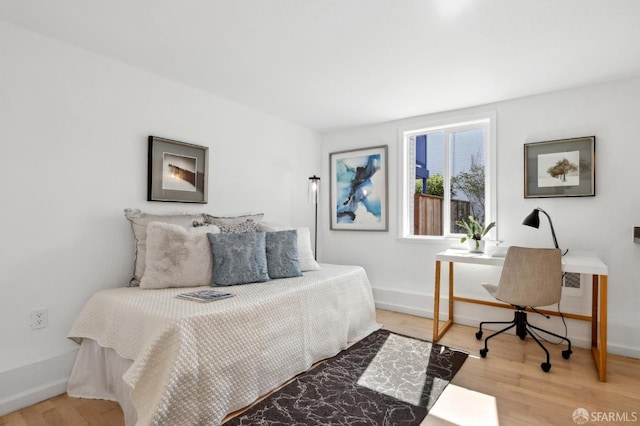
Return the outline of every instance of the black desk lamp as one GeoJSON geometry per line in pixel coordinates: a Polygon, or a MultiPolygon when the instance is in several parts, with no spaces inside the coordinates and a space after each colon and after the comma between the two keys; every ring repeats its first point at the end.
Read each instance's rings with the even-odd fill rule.
{"type": "Polygon", "coordinates": [[[318,260],[317,259],[317,231],[318,211],[317,211],[319,199],[319,193],[320,177],[315,176],[309,177],[308,194],[309,198],[309,202],[315,205],[315,221],[314,244],[314,259],[318,260]]]}
{"type": "MultiPolygon", "coordinates": [[[[547,217],[549,221],[552,235],[555,247],[555,248],[559,249],[559,247],[553,225],[550,217],[542,208],[536,208],[523,220],[522,224],[528,226],[534,227],[534,228],[538,229],[540,224],[539,216],[539,212],[544,213],[547,217]]],[[[568,252],[568,248],[563,254],[564,256],[568,252]]]]}

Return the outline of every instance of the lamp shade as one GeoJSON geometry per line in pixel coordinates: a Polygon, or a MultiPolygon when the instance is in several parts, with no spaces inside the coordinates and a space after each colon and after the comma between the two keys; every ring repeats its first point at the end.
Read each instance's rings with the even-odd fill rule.
{"type": "Polygon", "coordinates": [[[539,209],[535,208],[523,221],[522,224],[528,226],[536,228],[536,229],[539,228],[540,223],[539,216],[539,209]]]}
{"type": "Polygon", "coordinates": [[[314,204],[318,204],[319,197],[320,181],[320,177],[315,176],[309,177],[308,186],[308,199],[310,203],[314,204]]]}
{"type": "MultiPolygon", "coordinates": [[[[555,248],[559,248],[555,232],[551,218],[547,212],[540,208],[535,208],[522,222],[523,225],[530,226],[535,228],[539,228],[540,223],[539,216],[539,212],[542,212],[548,219],[552,236],[554,242],[555,248]]],[[[568,249],[562,254],[565,255],[568,249]]]]}

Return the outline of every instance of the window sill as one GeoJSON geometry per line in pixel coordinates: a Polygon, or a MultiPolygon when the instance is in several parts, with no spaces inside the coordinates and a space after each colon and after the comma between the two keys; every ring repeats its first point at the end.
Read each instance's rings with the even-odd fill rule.
{"type": "Polygon", "coordinates": [[[402,236],[397,238],[397,241],[403,243],[412,243],[434,245],[440,245],[444,247],[451,247],[460,246],[460,237],[452,237],[430,236],[402,236]]]}

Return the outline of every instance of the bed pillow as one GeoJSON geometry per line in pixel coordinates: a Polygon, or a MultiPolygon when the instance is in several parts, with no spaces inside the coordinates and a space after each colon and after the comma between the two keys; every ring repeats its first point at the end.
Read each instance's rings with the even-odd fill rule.
{"type": "Polygon", "coordinates": [[[256,223],[261,222],[264,216],[263,212],[258,214],[251,214],[235,216],[228,216],[224,217],[220,216],[214,216],[207,214],[202,215],[205,223],[210,223],[216,225],[231,225],[243,223],[247,221],[247,220],[251,220],[256,223]]]}
{"type": "Polygon", "coordinates": [[[210,244],[206,235],[218,232],[213,226],[202,228],[192,228],[186,229],[179,225],[156,222],[152,222],[147,226],[146,253],[146,269],[140,283],[140,288],[151,289],[178,287],[193,287],[210,285],[213,274],[213,263],[210,244]]]}
{"type": "Polygon", "coordinates": [[[252,219],[248,219],[245,221],[240,223],[232,224],[225,224],[213,225],[219,228],[221,233],[231,233],[254,232],[258,232],[258,223],[252,219]]]}
{"type": "Polygon", "coordinates": [[[266,253],[266,243],[265,232],[246,232],[244,233],[233,233],[207,234],[213,255],[214,264],[212,286],[225,286],[269,281],[266,253]]]}
{"type": "Polygon", "coordinates": [[[130,222],[135,241],[134,275],[130,281],[128,286],[138,286],[144,274],[145,269],[146,255],[147,225],[152,222],[158,222],[174,224],[186,228],[191,227],[194,220],[203,221],[204,219],[203,214],[191,214],[187,213],[183,214],[159,215],[146,213],[138,209],[124,209],[125,216],[130,222]]]}
{"type": "Polygon", "coordinates": [[[271,279],[297,277],[302,275],[298,259],[297,234],[297,230],[284,230],[286,231],[266,232],[266,253],[268,270],[268,274],[271,279]]]}
{"type": "MultiPolygon", "coordinates": [[[[302,272],[321,270],[320,266],[314,258],[313,250],[311,245],[310,232],[309,228],[304,227],[296,228],[297,233],[297,238],[298,260],[302,272]]],[[[262,222],[258,224],[259,232],[272,232],[293,229],[290,227],[285,227],[278,225],[262,222]]]]}

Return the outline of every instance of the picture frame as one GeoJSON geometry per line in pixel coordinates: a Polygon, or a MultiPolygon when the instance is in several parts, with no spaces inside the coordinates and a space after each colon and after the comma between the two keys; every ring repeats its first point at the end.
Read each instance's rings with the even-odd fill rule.
{"type": "Polygon", "coordinates": [[[388,231],[388,145],[329,153],[330,173],[330,230],[367,231],[388,231]]]}
{"type": "Polygon", "coordinates": [[[155,136],[148,136],[148,177],[147,200],[154,201],[196,203],[207,203],[208,185],[208,147],[167,139],[155,136]]]}
{"type": "Polygon", "coordinates": [[[575,197],[595,196],[595,135],[575,138],[529,143],[524,144],[524,198],[575,197]]]}

